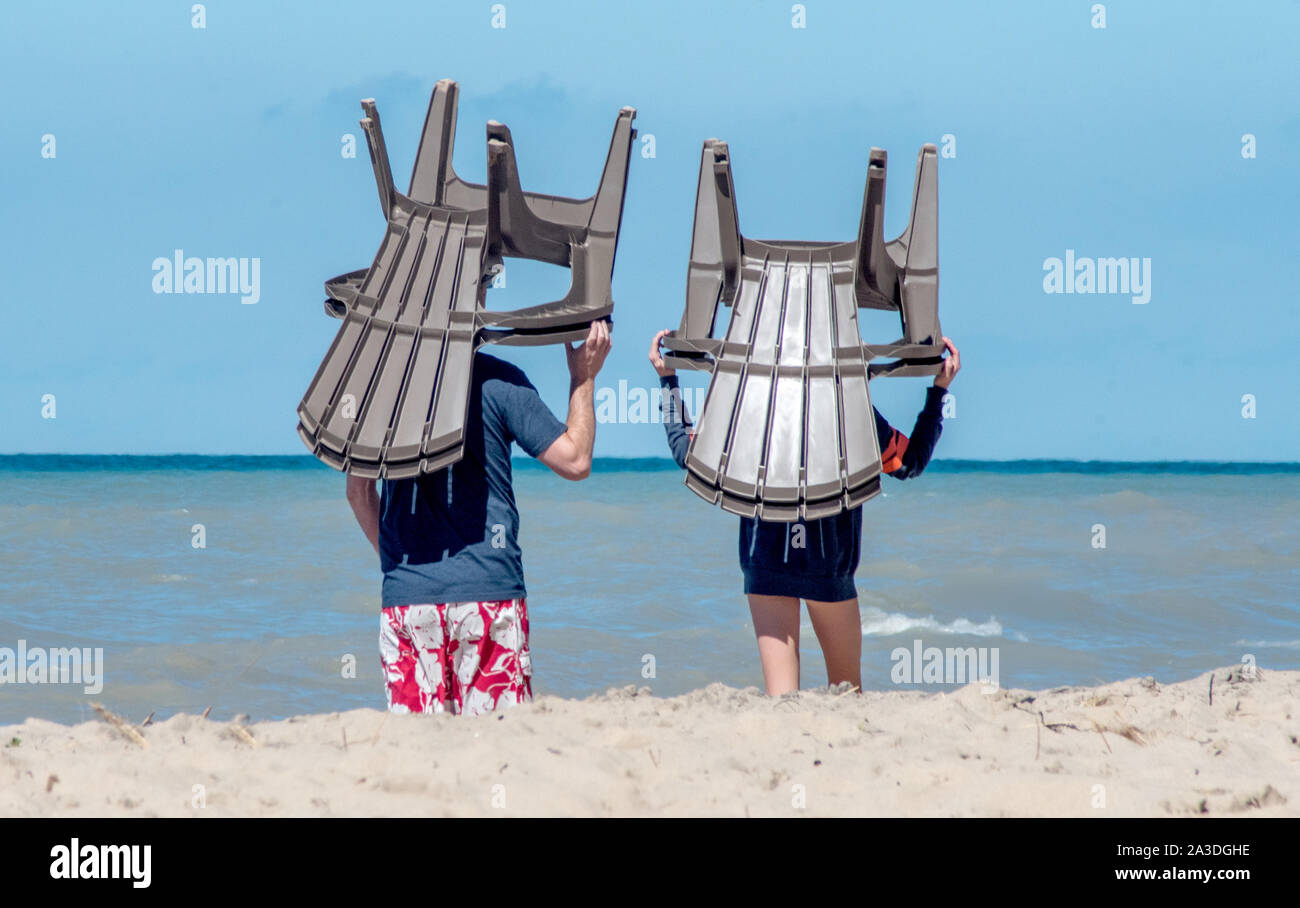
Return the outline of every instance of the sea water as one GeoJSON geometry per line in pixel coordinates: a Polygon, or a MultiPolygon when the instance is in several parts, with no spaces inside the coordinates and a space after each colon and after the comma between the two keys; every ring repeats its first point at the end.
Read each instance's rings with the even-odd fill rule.
{"type": "MultiPolygon", "coordinates": [[[[0,685],[0,724],[35,716],[68,723],[89,717],[95,701],[136,721],[181,711],[269,718],[384,704],[378,651],[379,563],[345,503],[343,477],[307,457],[186,457],[0,456],[0,651],[102,651],[102,689],[88,694],[86,684],[12,679],[0,685]]],[[[1261,670],[1300,668],[1300,465],[993,463],[935,461],[921,478],[905,483],[885,479],[885,494],[864,506],[863,558],[856,578],[862,609],[864,687],[942,689],[945,684],[898,684],[898,653],[920,647],[996,650],[1001,687],[1041,688],[1150,675],[1165,683],[1247,659],[1261,670]]],[[[515,477],[531,622],[535,693],[580,697],[631,684],[672,696],[717,680],[735,686],[761,685],[761,673],[737,560],[738,519],[696,498],[670,460],[598,460],[590,480],[570,484],[531,462],[516,460],[515,477]]],[[[802,639],[804,687],[826,683],[824,666],[805,614],[802,639]]]]}

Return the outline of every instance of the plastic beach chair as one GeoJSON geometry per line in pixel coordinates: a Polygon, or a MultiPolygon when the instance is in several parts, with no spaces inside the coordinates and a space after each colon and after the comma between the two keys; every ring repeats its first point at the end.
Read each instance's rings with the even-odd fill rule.
{"type": "Polygon", "coordinates": [[[492,120],[487,125],[487,185],[467,183],[452,168],[458,84],[445,79],[435,85],[407,194],[395,190],[377,108],[372,100],[362,100],[365,132],[387,228],[371,267],[327,280],[326,312],[342,319],[340,329],[298,408],[300,437],[319,460],[359,476],[402,478],[447,467],[461,458],[474,352],[485,344],[535,345],[583,340],[593,321],[610,318],[613,308],[611,283],[636,113],[630,106],[619,112],[600,184],[594,196],[580,200],[522,191],[510,129],[492,120]],[[484,306],[487,283],[500,270],[503,256],[527,258],[571,268],[572,286],[561,300],[510,311],[487,311],[484,306]]]}
{"type": "Polygon", "coordinates": [[[937,308],[938,272],[936,147],[927,143],[918,157],[910,222],[899,238],[885,243],[882,233],[886,162],[884,150],[871,149],[858,238],[844,242],[759,241],[740,234],[727,144],[711,139],[704,143],[699,176],[685,310],[680,327],[664,340],[668,365],[713,371],[710,385],[687,456],[686,484],[702,498],[740,515],[784,522],[831,516],[873,498],[880,490],[881,461],[868,385],[877,376],[932,375],[941,368],[943,348],[937,308]],[[858,308],[898,311],[903,335],[892,343],[868,344],[859,336],[858,308]],[[732,307],[724,337],[714,337],[719,304],[732,307]]]}

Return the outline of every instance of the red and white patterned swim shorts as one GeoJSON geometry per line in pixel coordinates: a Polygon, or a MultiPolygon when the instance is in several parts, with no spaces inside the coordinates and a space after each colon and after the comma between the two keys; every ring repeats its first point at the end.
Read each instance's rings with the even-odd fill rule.
{"type": "Polygon", "coordinates": [[[531,659],[528,644],[528,619],[525,599],[495,601],[405,605],[384,608],[381,615],[380,652],[386,680],[388,707],[394,713],[437,713],[449,711],[455,714],[478,715],[531,700],[531,659]]]}

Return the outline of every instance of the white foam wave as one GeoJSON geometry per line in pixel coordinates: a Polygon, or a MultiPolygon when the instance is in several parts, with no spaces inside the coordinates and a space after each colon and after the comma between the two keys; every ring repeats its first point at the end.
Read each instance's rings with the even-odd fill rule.
{"type": "Polygon", "coordinates": [[[938,620],[932,616],[923,617],[887,611],[868,605],[864,610],[861,624],[863,636],[887,636],[918,631],[925,631],[933,633],[990,637],[1003,636],[1003,626],[992,616],[986,621],[977,623],[965,618],[958,618],[946,623],[938,620]]]}

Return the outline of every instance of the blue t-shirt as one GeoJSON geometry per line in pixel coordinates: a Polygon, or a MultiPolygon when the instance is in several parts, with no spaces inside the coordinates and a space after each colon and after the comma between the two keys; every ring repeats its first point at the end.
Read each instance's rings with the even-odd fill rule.
{"type": "Polygon", "coordinates": [[[551,413],[520,368],[480,352],[475,355],[466,421],[464,457],[451,467],[413,478],[381,482],[380,549],[383,606],[511,599],[526,596],[521,550],[518,544],[519,516],[513,493],[510,453],[513,441],[534,458],[544,452],[567,428],[551,413]]]}

